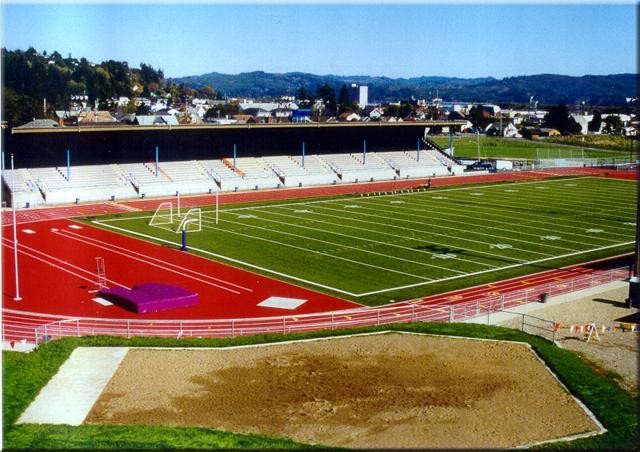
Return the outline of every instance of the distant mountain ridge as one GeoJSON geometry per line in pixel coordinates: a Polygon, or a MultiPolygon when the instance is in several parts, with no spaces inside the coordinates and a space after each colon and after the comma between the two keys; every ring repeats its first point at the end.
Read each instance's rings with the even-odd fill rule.
{"type": "Polygon", "coordinates": [[[531,95],[543,105],[564,103],[570,105],[583,102],[590,106],[617,106],[626,105],[626,98],[637,97],[637,74],[567,76],[554,74],[544,74],[510,77],[498,79],[492,77],[464,79],[455,77],[427,76],[404,78],[376,77],[360,75],[347,76],[331,75],[319,75],[299,72],[279,73],[267,73],[260,70],[232,75],[214,72],[201,75],[175,78],[171,80],[197,89],[207,85],[231,97],[274,97],[296,94],[301,87],[314,95],[319,85],[328,84],[338,92],[342,85],[354,83],[369,86],[369,102],[381,102],[411,98],[430,99],[437,95],[445,101],[506,103],[528,103],[531,95]]]}

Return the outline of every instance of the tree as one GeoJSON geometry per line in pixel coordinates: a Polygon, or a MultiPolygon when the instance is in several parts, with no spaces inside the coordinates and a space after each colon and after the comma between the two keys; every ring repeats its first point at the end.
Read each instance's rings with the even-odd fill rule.
{"type": "Polygon", "coordinates": [[[604,130],[608,133],[618,133],[622,129],[623,125],[622,121],[619,116],[610,114],[604,119],[605,125],[604,130]]]}
{"type": "Polygon", "coordinates": [[[544,122],[545,126],[557,129],[562,135],[579,133],[581,130],[580,126],[570,115],[568,107],[564,104],[560,104],[555,106],[550,107],[549,112],[545,115],[544,122]]]}
{"type": "Polygon", "coordinates": [[[338,114],[346,112],[353,112],[353,105],[346,84],[343,84],[340,90],[338,97],[338,105],[339,109],[338,114]]]}
{"type": "Polygon", "coordinates": [[[205,114],[205,118],[223,118],[227,116],[231,116],[239,114],[240,110],[238,104],[223,104],[221,105],[217,105],[209,109],[205,114]]]}
{"type": "Polygon", "coordinates": [[[330,116],[336,116],[336,101],[335,90],[329,85],[326,83],[317,87],[317,98],[322,100],[325,106],[323,114],[330,116]]]}
{"type": "Polygon", "coordinates": [[[482,126],[482,124],[484,121],[484,116],[483,109],[481,105],[474,105],[469,111],[469,120],[473,125],[476,129],[482,126]]]}
{"type": "Polygon", "coordinates": [[[588,124],[588,131],[591,132],[599,132],[601,127],[602,121],[601,113],[598,109],[594,111],[593,119],[588,124]]]}

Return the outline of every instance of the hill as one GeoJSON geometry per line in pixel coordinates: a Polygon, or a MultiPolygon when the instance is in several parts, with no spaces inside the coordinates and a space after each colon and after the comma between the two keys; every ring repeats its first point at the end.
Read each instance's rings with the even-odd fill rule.
{"type": "Polygon", "coordinates": [[[394,79],[386,77],[319,75],[298,72],[282,73],[268,73],[257,71],[233,75],[214,72],[206,74],[172,79],[175,83],[197,88],[208,86],[214,87],[217,91],[233,97],[275,97],[285,95],[295,95],[301,87],[307,92],[315,93],[318,86],[326,83],[338,91],[343,84],[355,83],[369,86],[369,98],[372,103],[416,97],[430,99],[437,95],[446,101],[507,103],[512,104],[527,104],[531,95],[543,105],[563,103],[571,105],[583,102],[590,106],[626,106],[626,98],[636,97],[637,74],[629,74],[569,76],[550,74],[511,77],[500,79],[490,77],[466,79],[462,78],[430,76],[394,79]]]}

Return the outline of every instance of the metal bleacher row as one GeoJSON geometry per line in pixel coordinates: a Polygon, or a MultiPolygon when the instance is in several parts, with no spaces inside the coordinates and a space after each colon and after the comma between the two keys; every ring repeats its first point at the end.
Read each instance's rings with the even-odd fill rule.
{"type": "Polygon", "coordinates": [[[22,168],[13,171],[5,169],[1,177],[19,208],[42,205],[114,200],[182,194],[210,193],[218,191],[233,191],[334,184],[344,182],[359,182],[418,177],[427,177],[462,173],[464,168],[435,150],[372,152],[365,154],[341,154],[297,156],[245,157],[237,158],[234,163],[232,159],[161,162],[156,166],[156,162],[99,165],[71,166],[68,172],[66,167],[22,168]]]}

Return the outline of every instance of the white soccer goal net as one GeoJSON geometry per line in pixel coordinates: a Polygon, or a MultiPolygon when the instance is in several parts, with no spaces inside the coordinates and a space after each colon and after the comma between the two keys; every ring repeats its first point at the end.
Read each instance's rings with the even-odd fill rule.
{"type": "Polygon", "coordinates": [[[159,205],[151,219],[149,223],[150,226],[159,227],[165,229],[172,229],[174,219],[172,203],[170,202],[164,202],[159,205]]]}
{"type": "Polygon", "coordinates": [[[181,233],[183,229],[187,232],[197,232],[201,231],[201,208],[192,208],[187,211],[182,217],[175,232],[181,233]]]}

